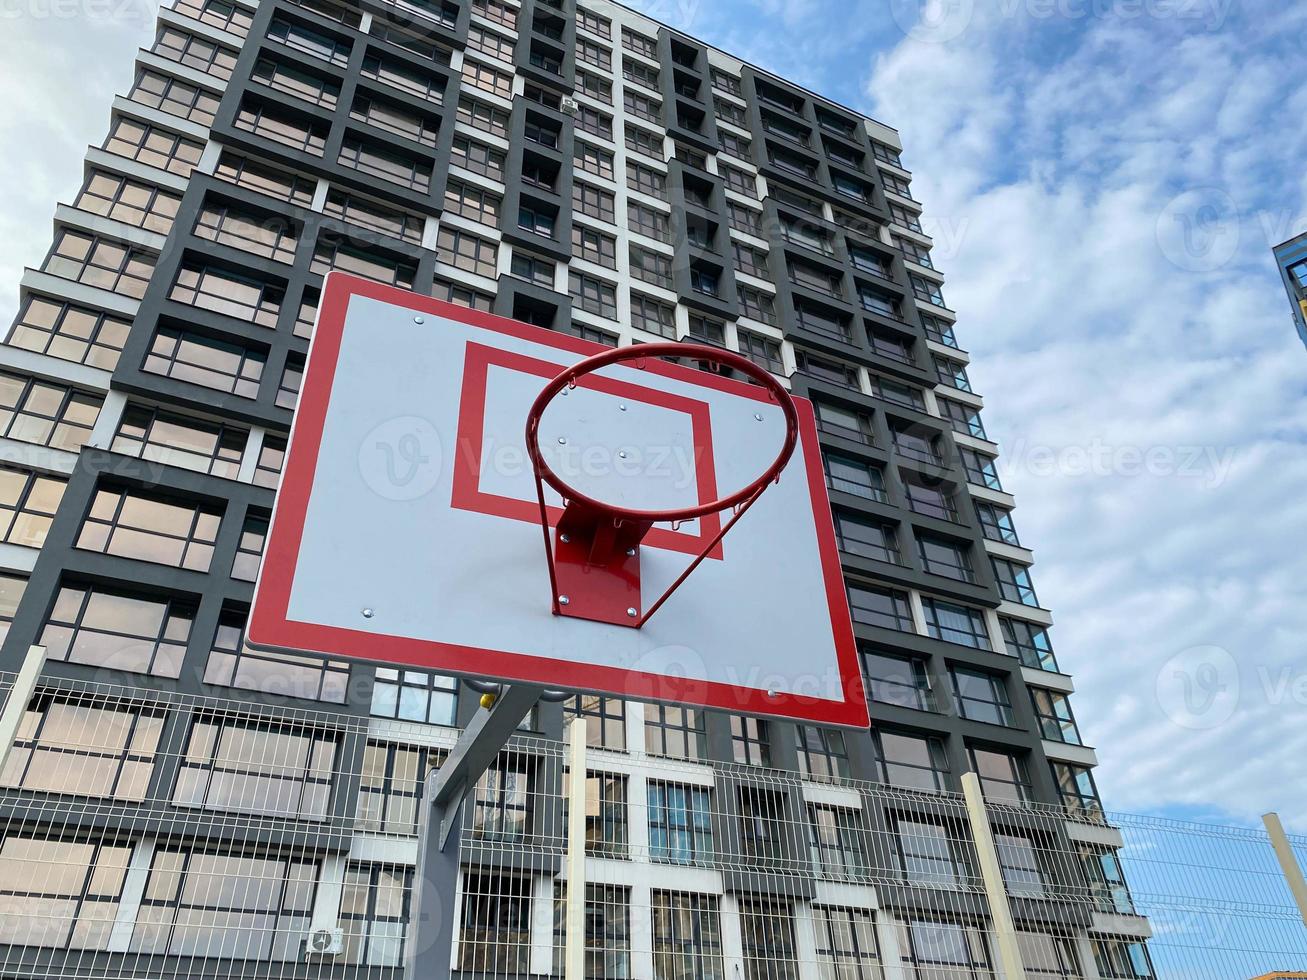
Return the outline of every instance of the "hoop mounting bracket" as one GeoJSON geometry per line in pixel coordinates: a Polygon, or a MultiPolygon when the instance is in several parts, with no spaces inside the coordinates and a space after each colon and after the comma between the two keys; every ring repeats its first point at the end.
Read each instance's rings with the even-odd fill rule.
{"type": "Polygon", "coordinates": [[[639,629],[702,562],[782,471],[794,452],[798,436],[798,416],[790,394],[770,373],[737,353],[685,343],[654,343],[605,351],[565,369],[545,386],[528,413],[525,444],[534,469],[540,516],[553,596],[553,613],[639,629]],[[670,356],[712,361],[728,367],[759,383],[784,414],[786,429],[778,455],[754,481],[726,497],[683,508],[654,511],[626,508],[592,499],[565,483],[550,467],[539,447],[539,427],[544,410],[558,392],[578,386],[579,379],[611,364],[632,361],[641,369],[649,358],[670,356]],[[730,509],[734,512],[676,580],[653,602],[642,608],[640,565],[641,543],[655,522],[679,523],[730,509]],[[565,509],[552,532],[544,487],[548,485],[563,497],[565,509]]]}

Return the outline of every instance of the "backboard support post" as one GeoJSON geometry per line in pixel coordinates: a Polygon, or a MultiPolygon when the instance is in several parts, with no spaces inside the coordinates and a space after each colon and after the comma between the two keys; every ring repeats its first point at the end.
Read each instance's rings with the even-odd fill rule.
{"type": "Polygon", "coordinates": [[[411,896],[410,927],[405,976],[410,980],[447,980],[451,975],[457,888],[460,868],[460,843],[464,798],[491,765],[543,694],[540,687],[522,684],[505,687],[491,709],[479,712],[464,731],[442,765],[429,773],[419,829],[418,859],[411,896]]]}

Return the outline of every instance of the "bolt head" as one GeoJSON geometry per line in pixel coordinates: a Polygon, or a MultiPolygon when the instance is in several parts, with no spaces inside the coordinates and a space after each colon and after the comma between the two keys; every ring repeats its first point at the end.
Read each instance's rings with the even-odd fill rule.
{"type": "Polygon", "coordinates": [[[629,557],[634,557],[636,554],[636,548],[628,548],[626,551],[626,555],[629,557]]]}
{"type": "Polygon", "coordinates": [[[559,436],[557,442],[561,445],[565,445],[567,441],[565,437],[559,436]]]}
{"type": "Polygon", "coordinates": [[[626,610],[628,617],[633,618],[637,618],[638,612],[634,607],[630,607],[626,610]]]}
{"type": "Polygon", "coordinates": [[[414,323],[418,324],[422,324],[425,322],[423,317],[419,316],[414,316],[414,323]]]}
{"type": "Polygon", "coordinates": [[[560,595],[559,598],[559,604],[565,606],[570,604],[570,597],[566,595],[560,595]]]}
{"type": "Polygon", "coordinates": [[[760,422],[763,421],[763,416],[759,413],[754,413],[754,419],[760,422]]]}
{"type": "Polygon", "coordinates": [[[627,451],[619,451],[618,456],[623,459],[627,458],[627,451]]]}
{"type": "Polygon", "coordinates": [[[566,534],[560,534],[560,541],[564,543],[570,543],[570,536],[566,534]]]}
{"type": "Polygon", "coordinates": [[[627,405],[623,403],[624,404],[619,404],[619,410],[624,412],[627,411],[627,405]]]}
{"type": "Polygon", "coordinates": [[[374,614],[374,610],[370,607],[364,607],[361,611],[363,617],[368,619],[373,618],[374,614]]]}
{"type": "Polygon", "coordinates": [[[773,698],[777,698],[777,692],[775,688],[768,688],[767,693],[768,697],[773,698]]]}

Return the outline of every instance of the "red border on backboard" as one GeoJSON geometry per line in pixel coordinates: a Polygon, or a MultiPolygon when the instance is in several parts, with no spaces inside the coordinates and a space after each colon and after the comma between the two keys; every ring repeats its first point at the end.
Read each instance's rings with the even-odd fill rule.
{"type": "MultiPolygon", "coordinates": [[[[796,397],[807,479],[844,699],[840,701],[790,694],[770,697],[765,690],[589,665],[580,684],[575,662],[382,634],[291,620],[287,612],[350,300],[355,295],[586,356],[606,349],[590,342],[333,271],[326,280],[247,631],[247,642],[256,647],[317,653],[484,678],[713,708],[729,712],[795,719],[856,728],[869,727],[868,709],[827,494],[813,409],[808,400],[796,397]]],[[[652,359],[646,369],[675,379],[763,401],[768,397],[761,387],[652,359]]]]}
{"type": "MultiPolygon", "coordinates": [[[[453,507],[540,525],[539,503],[534,493],[528,498],[504,497],[482,491],[479,486],[484,438],[484,416],[489,367],[496,366],[550,380],[568,366],[471,342],[467,343],[458,432],[453,469],[453,507]]],[[[697,503],[704,503],[718,499],[709,406],[702,401],[599,375],[588,375],[578,380],[578,386],[680,412],[690,417],[694,442],[697,503]]],[[[699,532],[692,534],[656,527],[645,537],[643,544],[697,556],[720,529],[720,514],[709,514],[697,522],[699,532]]],[[[563,512],[561,507],[549,507],[550,524],[555,527],[563,512]]],[[[720,543],[707,557],[721,559],[722,551],[720,543]]]]}

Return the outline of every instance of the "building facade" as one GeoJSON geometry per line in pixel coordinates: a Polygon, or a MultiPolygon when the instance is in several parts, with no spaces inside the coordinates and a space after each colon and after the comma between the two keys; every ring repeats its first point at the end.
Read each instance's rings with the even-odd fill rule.
{"type": "Polygon", "coordinates": [[[1307,232],[1288,240],[1274,247],[1273,253],[1291,304],[1293,319],[1299,335],[1307,346],[1307,232]]]}
{"type": "Polygon", "coordinates": [[[746,353],[817,404],[830,493],[871,702],[872,730],[852,733],[609,699],[542,705],[469,800],[462,882],[447,902],[458,922],[452,963],[461,974],[557,975],[563,721],[579,711],[590,733],[588,973],[614,978],[992,977],[1000,974],[958,790],[961,773],[981,775],[1031,977],[1149,977],[1146,921],[1135,915],[1093,780],[1094,751],[1082,743],[1042,608],[999,471],[894,130],[607,0],[179,0],[160,11],[155,44],[139,53],[133,89],[114,100],[104,143],[87,150],[83,189],[56,210],[50,252],[21,279],[19,313],[0,352],[7,521],[0,557],[6,684],[39,644],[48,658],[1,778],[0,977],[396,977],[405,949],[420,780],[476,710],[476,694],[447,677],[248,649],[242,634],[325,273],[335,268],[610,345],[680,338],[746,353]]]}

